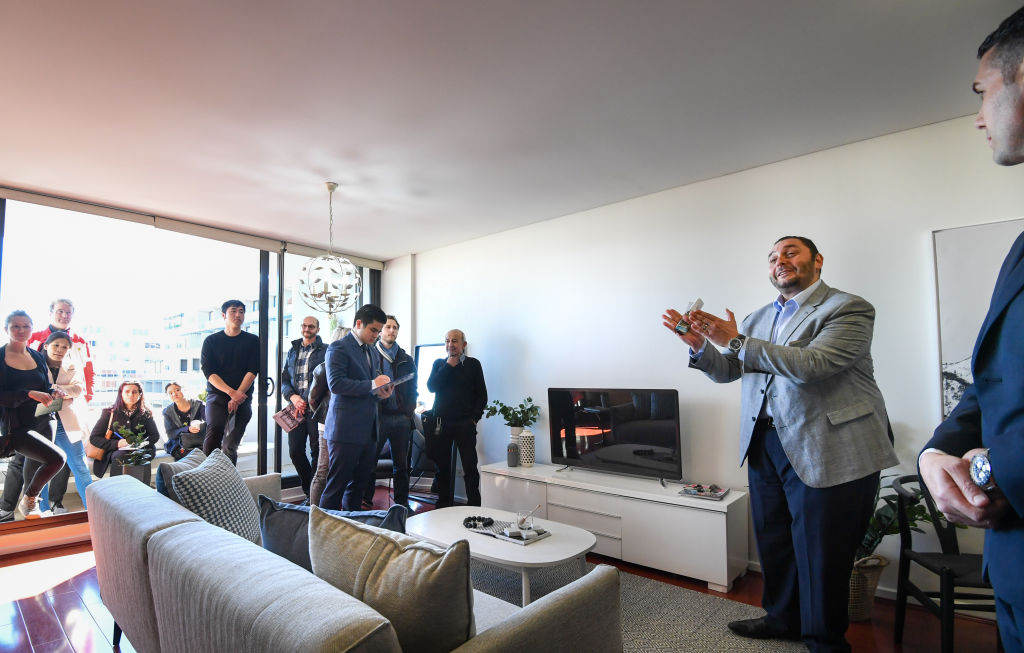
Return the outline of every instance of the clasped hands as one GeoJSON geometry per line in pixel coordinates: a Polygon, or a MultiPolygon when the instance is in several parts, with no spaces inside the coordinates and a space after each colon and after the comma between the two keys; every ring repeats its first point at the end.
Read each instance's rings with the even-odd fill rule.
{"type": "Polygon", "coordinates": [[[966,452],[961,458],[939,452],[927,452],[921,455],[919,461],[919,468],[922,479],[926,485],[938,509],[952,522],[980,528],[991,528],[998,525],[1009,508],[1009,503],[1003,494],[997,489],[988,494],[973,482],[970,475],[970,460],[976,454],[985,450],[978,448],[966,452]]]}
{"type": "Polygon", "coordinates": [[[674,309],[667,309],[663,316],[663,325],[675,334],[690,347],[691,351],[698,352],[703,346],[706,339],[718,346],[723,347],[739,334],[735,316],[729,309],[725,309],[727,317],[724,319],[700,310],[691,311],[685,315],[674,309]],[[685,322],[689,324],[689,331],[684,334],[675,330],[680,322],[685,322]]]}

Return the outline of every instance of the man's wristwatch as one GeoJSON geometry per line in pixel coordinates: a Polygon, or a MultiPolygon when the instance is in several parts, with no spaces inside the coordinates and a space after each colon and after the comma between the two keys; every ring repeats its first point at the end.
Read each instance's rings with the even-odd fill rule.
{"type": "Polygon", "coordinates": [[[746,339],[746,336],[742,334],[739,334],[728,342],[727,346],[729,350],[735,353],[739,353],[746,339]]]}
{"type": "Polygon", "coordinates": [[[996,484],[993,478],[991,464],[988,455],[988,449],[987,449],[973,456],[970,462],[970,473],[972,481],[983,490],[988,492],[996,488],[996,484]]]}

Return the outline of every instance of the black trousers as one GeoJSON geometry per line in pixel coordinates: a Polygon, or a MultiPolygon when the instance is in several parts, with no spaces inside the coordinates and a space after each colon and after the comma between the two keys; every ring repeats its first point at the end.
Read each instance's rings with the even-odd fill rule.
{"type": "Polygon", "coordinates": [[[43,487],[64,464],[65,456],[62,450],[53,443],[55,422],[46,419],[36,423],[35,428],[10,434],[11,447],[18,453],[9,465],[4,484],[3,499],[0,506],[4,511],[13,511],[17,505],[24,485],[25,493],[30,496],[38,496],[43,487]]]}
{"type": "MultiPolygon", "coordinates": [[[[376,459],[380,458],[386,442],[390,441],[391,452],[394,499],[396,503],[403,505],[408,504],[409,484],[409,450],[413,425],[411,420],[405,414],[387,414],[381,413],[376,448],[376,459]]],[[[370,476],[365,496],[371,500],[375,491],[376,477],[375,473],[370,476]]]]}
{"type": "Polygon", "coordinates": [[[234,414],[228,412],[229,397],[219,393],[209,393],[205,406],[207,429],[203,447],[204,454],[208,456],[215,449],[222,448],[233,464],[237,462],[237,448],[244,435],[245,429],[252,416],[252,400],[251,396],[242,404],[238,408],[234,414]]]}
{"type": "Polygon", "coordinates": [[[452,449],[453,445],[457,450],[462,462],[466,490],[467,506],[481,506],[481,500],[479,486],[480,476],[477,468],[478,460],[476,449],[477,440],[476,424],[470,417],[459,420],[442,420],[434,448],[435,454],[434,460],[438,468],[437,483],[439,499],[437,506],[441,507],[453,505],[454,499],[454,475],[452,449]]]}
{"type": "Polygon", "coordinates": [[[873,508],[880,472],[831,487],[815,488],[803,483],[792,468],[774,428],[762,428],[758,426],[750,445],[747,458],[751,513],[763,577],[762,607],[767,611],[766,619],[777,628],[800,633],[811,653],[851,650],[844,636],[848,626],[849,580],[856,550],[862,540],[873,508]]]}
{"type": "Polygon", "coordinates": [[[299,478],[304,494],[309,498],[311,480],[318,461],[319,451],[319,441],[318,422],[308,412],[298,426],[287,434],[289,451],[289,456],[299,478]],[[307,442],[309,447],[311,460],[306,457],[307,442]]]}

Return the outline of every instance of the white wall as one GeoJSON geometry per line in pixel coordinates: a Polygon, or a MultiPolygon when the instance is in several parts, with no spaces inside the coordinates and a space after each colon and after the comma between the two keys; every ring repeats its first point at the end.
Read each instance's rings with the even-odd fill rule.
{"type": "MultiPolygon", "coordinates": [[[[786,234],[812,237],[824,256],[823,279],[832,286],[864,296],[878,310],[873,348],[877,379],[887,402],[904,471],[913,472],[916,455],[940,418],[940,404],[936,306],[931,231],[1024,216],[1024,169],[997,167],[970,118],[962,118],[793,159],[418,254],[412,291],[418,340],[439,341],[448,328],[461,328],[470,343],[470,354],[482,361],[490,396],[511,403],[529,395],[543,405],[550,386],[668,387],[680,390],[685,478],[739,488],[746,485],[746,471],[738,466],[739,384],[717,386],[687,366],[686,349],[660,325],[664,308],[681,308],[698,294],[712,313],[731,308],[739,319],[776,296],[767,278],[767,252],[776,238],[786,234]]],[[[481,422],[481,461],[503,460],[507,428],[496,418],[481,422]]],[[[544,409],[536,429],[540,461],[550,460],[544,409]]],[[[382,285],[405,284],[412,275],[387,271],[382,285]]],[[[961,536],[969,551],[982,548],[976,532],[961,536]]],[[[889,537],[879,551],[896,559],[896,538],[889,537]]],[[[883,579],[883,586],[894,586],[894,564],[883,579]]]]}

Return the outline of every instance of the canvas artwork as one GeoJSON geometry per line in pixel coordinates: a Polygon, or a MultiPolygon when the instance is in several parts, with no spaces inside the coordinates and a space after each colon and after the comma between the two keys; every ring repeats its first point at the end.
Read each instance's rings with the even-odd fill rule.
{"type": "Polygon", "coordinates": [[[988,309],[992,291],[1002,262],[1016,238],[1024,229],[1024,218],[1008,221],[942,230],[933,232],[937,282],[943,418],[947,417],[960,400],[964,391],[973,381],[970,367],[971,357],[977,336],[988,309]]]}

